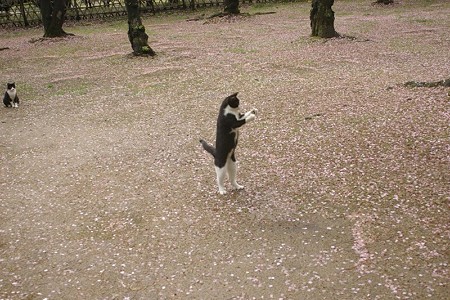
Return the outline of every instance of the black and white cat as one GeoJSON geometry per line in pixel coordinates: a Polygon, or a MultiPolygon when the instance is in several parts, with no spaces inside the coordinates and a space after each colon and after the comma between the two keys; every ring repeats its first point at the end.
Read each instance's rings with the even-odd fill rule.
{"type": "Polygon", "coordinates": [[[19,106],[19,99],[17,95],[17,93],[14,82],[10,83],[7,83],[7,89],[4,96],[3,101],[5,107],[9,107],[18,108],[19,106]]]}
{"type": "Polygon", "coordinates": [[[238,142],[239,132],[239,127],[255,119],[257,112],[256,108],[244,114],[239,112],[239,100],[237,97],[237,92],[224,99],[220,107],[219,115],[217,120],[216,147],[214,147],[201,139],[200,142],[205,150],[213,156],[217,178],[219,193],[223,195],[226,194],[226,190],[224,186],[224,181],[227,173],[232,186],[237,189],[243,189],[243,187],[236,182],[236,165],[235,150],[238,142]]]}

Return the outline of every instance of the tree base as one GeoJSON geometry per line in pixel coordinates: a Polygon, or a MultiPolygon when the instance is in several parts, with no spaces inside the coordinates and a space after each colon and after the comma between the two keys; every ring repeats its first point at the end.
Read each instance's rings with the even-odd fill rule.
{"type": "Polygon", "coordinates": [[[139,54],[132,52],[126,55],[126,57],[130,59],[137,58],[152,58],[156,56],[157,54],[155,52],[151,53],[143,53],[139,54]]]}
{"type": "Polygon", "coordinates": [[[65,32],[63,29],[62,31],[52,32],[44,34],[43,38],[63,38],[69,36],[75,36],[74,34],[65,32]]]}
{"type": "Polygon", "coordinates": [[[156,54],[153,50],[148,44],[148,36],[145,32],[145,29],[143,25],[141,25],[137,27],[130,27],[128,34],[129,39],[132,46],[133,51],[133,55],[138,56],[155,56],[156,54]]]}
{"type": "Polygon", "coordinates": [[[132,55],[135,57],[151,57],[156,56],[156,52],[154,52],[149,46],[149,49],[143,49],[139,52],[132,52],[132,55]]]}

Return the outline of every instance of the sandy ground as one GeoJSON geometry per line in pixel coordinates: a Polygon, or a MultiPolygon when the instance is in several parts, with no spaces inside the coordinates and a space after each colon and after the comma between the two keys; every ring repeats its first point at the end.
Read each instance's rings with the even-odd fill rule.
{"type": "Polygon", "coordinates": [[[336,30],[355,39],[318,40],[309,37],[308,3],[252,7],[242,11],[272,11],[276,14],[211,21],[185,22],[193,16],[175,15],[143,18],[152,48],[159,54],[154,58],[131,58],[125,21],[65,27],[76,36],[62,40],[29,42],[43,35],[41,29],[1,31],[0,47],[10,47],[0,52],[0,83],[15,79],[22,104],[19,109],[0,108],[0,299],[415,299],[447,299],[449,287],[449,88],[406,88],[401,85],[408,80],[435,81],[450,77],[450,3],[443,1],[403,1],[391,7],[372,6],[368,1],[335,1],[336,30]],[[222,98],[239,90],[242,109],[259,108],[258,120],[243,127],[237,154],[239,162],[238,178],[245,190],[218,196],[212,159],[199,147],[198,138],[214,141],[216,115],[222,98]]]}

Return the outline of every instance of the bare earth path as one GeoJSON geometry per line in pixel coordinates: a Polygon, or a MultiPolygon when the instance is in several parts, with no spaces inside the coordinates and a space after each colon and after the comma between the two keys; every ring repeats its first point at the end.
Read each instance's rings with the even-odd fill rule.
{"type": "Polygon", "coordinates": [[[0,109],[0,299],[429,299],[446,299],[449,291],[449,107],[448,88],[406,88],[401,85],[408,80],[435,81],[450,77],[450,3],[446,1],[404,1],[389,8],[370,5],[369,1],[336,1],[336,30],[357,39],[334,39],[326,42],[309,38],[308,3],[280,5],[260,9],[277,13],[212,22],[186,22],[187,16],[149,17],[144,19],[152,48],[159,54],[153,59],[130,58],[125,21],[66,28],[77,35],[66,40],[29,42],[42,35],[41,29],[0,31],[0,47],[10,47],[0,52],[0,83],[15,79],[22,102],[20,109],[0,109]],[[239,90],[243,109],[259,108],[259,119],[243,128],[238,152],[240,181],[247,189],[224,196],[217,195],[212,160],[198,145],[199,137],[213,142],[216,114],[222,98],[239,90]]]}

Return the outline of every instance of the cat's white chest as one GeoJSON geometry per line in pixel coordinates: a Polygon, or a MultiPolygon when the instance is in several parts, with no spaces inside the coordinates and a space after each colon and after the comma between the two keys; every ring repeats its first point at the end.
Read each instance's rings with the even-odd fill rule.
{"type": "Polygon", "coordinates": [[[16,97],[17,93],[15,89],[11,89],[6,91],[8,94],[11,100],[14,100],[16,97]]]}
{"type": "Polygon", "coordinates": [[[233,108],[229,106],[227,106],[224,110],[224,116],[228,115],[229,114],[233,115],[237,118],[235,119],[239,119],[239,110],[237,108],[233,108]]]}
{"type": "MultiPolygon", "coordinates": [[[[225,109],[224,114],[225,116],[229,114],[234,115],[237,120],[239,120],[240,119],[239,115],[239,111],[237,108],[233,108],[229,106],[228,105],[225,109]]],[[[239,129],[237,128],[232,128],[230,132],[232,134],[234,134],[234,143],[236,144],[238,140],[239,133],[239,129]]]]}

